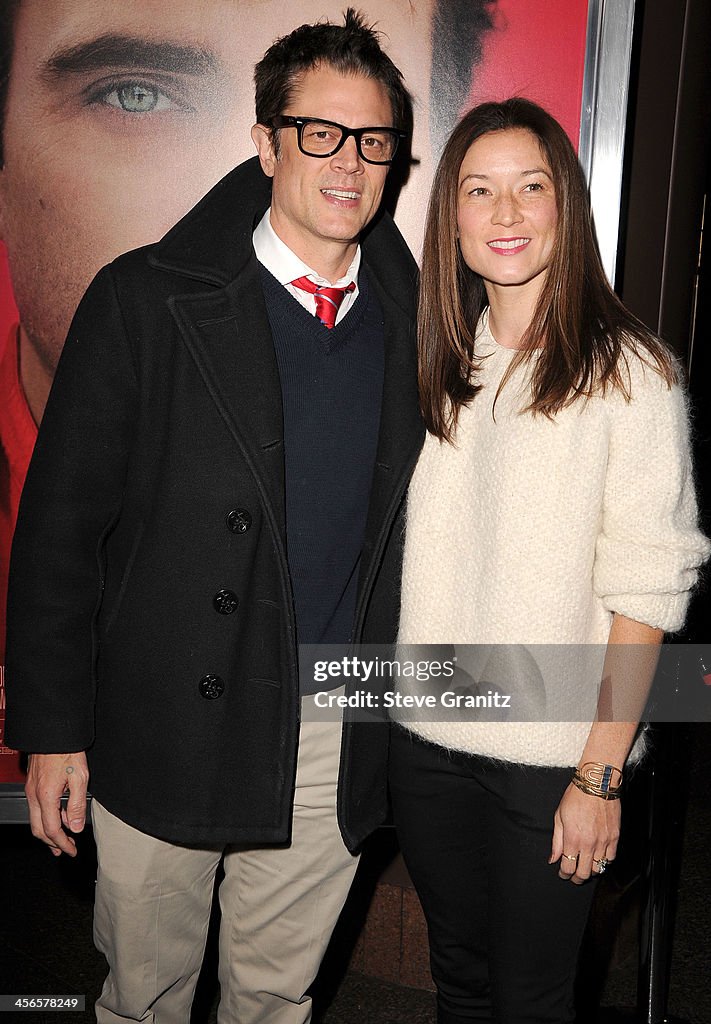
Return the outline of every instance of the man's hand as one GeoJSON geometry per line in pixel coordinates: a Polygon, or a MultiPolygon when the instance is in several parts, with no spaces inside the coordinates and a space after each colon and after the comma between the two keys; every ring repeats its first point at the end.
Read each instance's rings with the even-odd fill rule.
{"type": "Polygon", "coordinates": [[[75,840],[64,829],[77,833],[83,830],[86,817],[86,798],[89,775],[86,754],[81,752],[61,754],[31,754],[29,760],[28,774],[25,791],[29,807],[32,834],[48,845],[55,856],[59,856],[63,851],[73,858],[77,853],[75,840]],[[66,809],[61,811],[61,798],[66,790],[70,794],[66,809]]]}

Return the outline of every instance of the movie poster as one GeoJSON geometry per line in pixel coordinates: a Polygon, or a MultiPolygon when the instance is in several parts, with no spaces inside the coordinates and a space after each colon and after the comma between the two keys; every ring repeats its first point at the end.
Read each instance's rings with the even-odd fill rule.
{"type": "MultiPolygon", "coordinates": [[[[0,660],[4,660],[5,596],[11,538],[23,481],[59,355],[77,302],[99,268],[126,250],[157,240],[233,166],[252,155],[253,66],[273,40],[300,24],[325,17],[339,21],[346,4],[319,0],[199,0],[4,0],[0,8],[0,110],[3,118],[0,157],[0,564],[0,660]]],[[[576,145],[579,133],[588,0],[399,0],[363,0],[355,5],[382,31],[385,48],[402,71],[415,103],[410,169],[399,169],[404,183],[394,208],[396,219],[415,253],[419,252],[429,186],[439,150],[460,113],[478,102],[520,94],[540,102],[561,121],[576,145]]],[[[23,781],[19,755],[3,746],[4,692],[0,686],[0,784],[23,781]]]]}

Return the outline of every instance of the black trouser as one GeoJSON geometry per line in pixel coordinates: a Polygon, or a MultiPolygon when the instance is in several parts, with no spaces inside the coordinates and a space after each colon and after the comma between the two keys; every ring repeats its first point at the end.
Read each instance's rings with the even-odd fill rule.
{"type": "Polygon", "coordinates": [[[438,1024],[462,1024],[473,1021],[500,1024],[564,1024],[574,1021],[573,990],[577,957],[594,890],[593,881],[580,887],[557,877],[558,865],[549,865],[554,813],[571,777],[572,769],[542,768],[511,764],[456,752],[421,741],[400,727],[394,727],[391,752],[391,787],[394,817],[403,853],[428,921],[432,973],[438,992],[438,1024]]]}

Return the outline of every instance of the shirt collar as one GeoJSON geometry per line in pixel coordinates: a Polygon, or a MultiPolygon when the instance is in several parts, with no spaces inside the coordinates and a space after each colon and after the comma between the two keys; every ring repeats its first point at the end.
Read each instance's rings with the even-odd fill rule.
{"type": "Polygon", "coordinates": [[[270,209],[268,209],[253,232],[253,246],[258,260],[283,286],[302,276],[307,276],[317,284],[338,287],[345,287],[351,283],[357,284],[358,274],[361,261],[361,247],[358,245],[353,259],[344,276],[337,281],[331,282],[322,277],[306,264],[281,240],[272,227],[270,219],[270,209]]]}

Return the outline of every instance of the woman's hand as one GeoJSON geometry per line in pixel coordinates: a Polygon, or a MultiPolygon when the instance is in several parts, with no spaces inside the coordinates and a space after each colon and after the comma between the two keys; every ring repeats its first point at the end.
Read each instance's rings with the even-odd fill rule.
{"type": "MultiPolygon", "coordinates": [[[[579,762],[583,766],[588,763],[624,767],[637,730],[637,720],[646,700],[656,668],[663,631],[614,613],[605,660],[597,717],[592,726],[579,762]]],[[[615,859],[620,827],[621,809],[619,800],[607,800],[584,792],[570,783],[556,811],[550,863],[559,862],[559,876],[580,885],[600,870],[600,863],[615,859]]]]}
{"type": "Polygon", "coordinates": [[[600,873],[596,862],[615,860],[619,835],[621,814],[620,800],[606,800],[584,793],[571,783],[566,790],[555,814],[551,855],[549,863],[560,862],[559,877],[580,885],[593,874],[600,873]]]}

